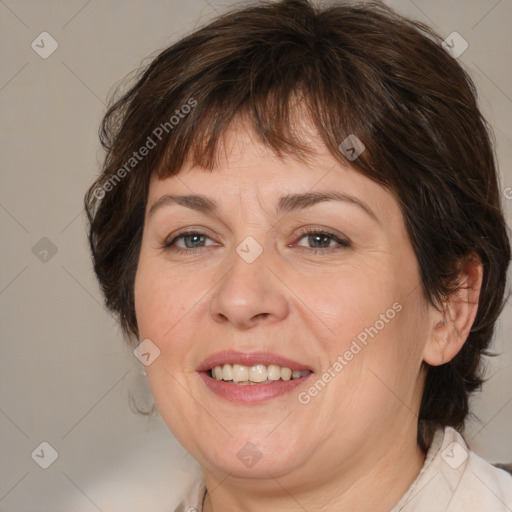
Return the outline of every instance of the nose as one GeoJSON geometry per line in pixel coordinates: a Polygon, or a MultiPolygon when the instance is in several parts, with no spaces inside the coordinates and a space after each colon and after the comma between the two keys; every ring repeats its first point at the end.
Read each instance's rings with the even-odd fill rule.
{"type": "Polygon", "coordinates": [[[263,321],[273,323],[283,320],[288,315],[289,305],[286,295],[286,288],[282,281],[276,277],[276,271],[271,262],[265,251],[253,262],[248,263],[234,251],[224,275],[212,292],[209,308],[212,317],[217,323],[231,324],[238,329],[246,330],[251,328],[263,321]]]}

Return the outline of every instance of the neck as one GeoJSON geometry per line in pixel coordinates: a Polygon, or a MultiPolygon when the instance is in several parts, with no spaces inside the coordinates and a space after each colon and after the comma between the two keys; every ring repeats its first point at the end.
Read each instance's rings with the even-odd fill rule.
{"type": "Polygon", "coordinates": [[[341,463],[342,468],[339,472],[325,471],[319,465],[308,477],[305,470],[298,478],[295,472],[282,477],[269,479],[250,480],[217,474],[205,473],[206,486],[208,491],[203,508],[204,512],[221,512],[227,510],[243,510],[249,512],[265,511],[271,512],[315,510],[319,512],[337,510],[357,510],[361,512],[389,512],[407,490],[418,475],[425,460],[425,455],[417,445],[415,428],[405,438],[403,433],[395,433],[393,438],[380,443],[380,449],[356,454],[358,465],[352,465],[350,471],[341,463]]]}

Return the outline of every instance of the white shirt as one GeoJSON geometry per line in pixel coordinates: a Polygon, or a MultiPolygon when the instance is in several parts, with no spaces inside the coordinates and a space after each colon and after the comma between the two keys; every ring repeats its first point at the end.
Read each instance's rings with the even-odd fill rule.
{"type": "MultiPolygon", "coordinates": [[[[512,476],[504,470],[494,467],[469,449],[461,434],[451,427],[437,430],[420,473],[400,500],[390,512],[512,512],[512,476]]],[[[202,512],[206,488],[203,480],[199,480],[190,490],[182,503],[176,508],[174,512],[202,512]]]]}

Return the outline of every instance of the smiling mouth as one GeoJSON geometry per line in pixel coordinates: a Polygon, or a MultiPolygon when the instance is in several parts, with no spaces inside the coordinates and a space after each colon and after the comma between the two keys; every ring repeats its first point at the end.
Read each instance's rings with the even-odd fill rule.
{"type": "Polygon", "coordinates": [[[248,366],[239,364],[226,364],[222,365],[216,365],[205,373],[212,379],[238,385],[270,384],[281,381],[296,380],[307,376],[313,373],[309,370],[291,370],[290,368],[272,364],[268,365],[258,364],[252,366],[248,366]]]}

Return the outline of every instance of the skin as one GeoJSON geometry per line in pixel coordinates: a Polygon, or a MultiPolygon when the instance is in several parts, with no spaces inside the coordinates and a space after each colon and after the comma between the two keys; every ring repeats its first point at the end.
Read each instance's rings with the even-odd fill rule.
{"type": "Polygon", "coordinates": [[[450,360],[463,345],[475,316],[482,270],[478,264],[466,266],[461,273],[464,290],[440,312],[427,303],[423,295],[418,266],[397,201],[389,191],[336,160],[311,132],[307,140],[317,153],[308,163],[289,156],[280,159],[240,125],[225,133],[226,150],[213,173],[187,164],[178,175],[162,180],[151,178],[141,251],[135,283],[135,306],[141,340],[150,339],[160,350],[160,355],[145,371],[157,407],[174,436],[201,465],[208,488],[205,512],[232,510],[261,511],[328,510],[389,511],[404,494],[421,469],[425,457],[417,445],[417,418],[425,374],[423,361],[438,365],[450,360]],[[211,393],[195,370],[209,354],[229,349],[243,351],[271,351],[309,365],[316,375],[296,391],[260,404],[235,404],[211,393]],[[296,395],[310,387],[351,345],[352,341],[397,303],[403,307],[307,405],[299,402],[296,395]],[[273,205],[284,194],[334,190],[357,198],[374,211],[375,219],[362,208],[349,202],[326,201],[302,210],[276,216],[273,205]],[[217,215],[206,214],[178,205],[166,205],[148,214],[150,206],[164,194],[203,194],[219,202],[217,215]],[[261,255],[250,265],[236,253],[236,247],[249,235],[264,249],[261,255]],[[207,236],[182,238],[174,243],[195,252],[179,254],[162,246],[189,226],[207,236]],[[236,454],[249,441],[258,448],[262,459],[248,469],[236,454]],[[323,228],[350,242],[348,248],[329,238],[313,239],[299,232],[300,228],[323,228]]]}

